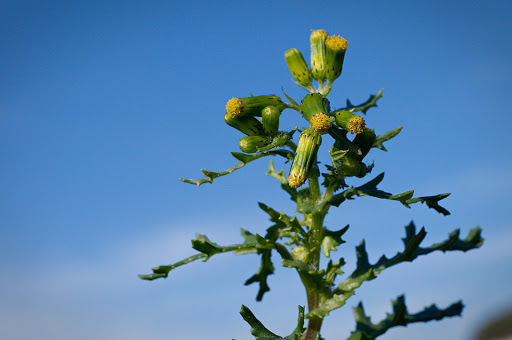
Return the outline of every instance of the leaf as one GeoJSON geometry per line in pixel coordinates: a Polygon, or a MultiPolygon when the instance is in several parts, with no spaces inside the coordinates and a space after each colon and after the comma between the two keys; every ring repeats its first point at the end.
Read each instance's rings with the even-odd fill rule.
{"type": "Polygon", "coordinates": [[[274,273],[274,267],[271,260],[271,250],[260,250],[258,254],[261,254],[261,263],[260,267],[257,272],[246,281],[243,285],[249,285],[258,281],[259,285],[259,289],[256,298],[257,301],[261,301],[263,297],[266,292],[271,291],[267,281],[268,277],[274,273]]]}
{"type": "Polygon", "coordinates": [[[377,148],[384,151],[388,150],[383,146],[383,142],[387,141],[391,139],[397,135],[402,129],[403,127],[401,126],[376,137],[376,139],[372,147],[377,148]]]}
{"type": "Polygon", "coordinates": [[[197,235],[196,239],[192,241],[192,247],[201,253],[189,257],[183,260],[170,265],[165,265],[152,268],[153,274],[139,275],[139,278],[146,280],[152,280],[160,278],[166,278],[171,270],[188,263],[201,259],[206,262],[212,255],[228,252],[233,252],[236,254],[243,254],[254,253],[265,250],[266,248],[258,242],[247,242],[250,238],[250,233],[242,229],[242,235],[245,239],[245,243],[225,246],[221,246],[213,242],[203,235],[197,235]]]}
{"type": "Polygon", "coordinates": [[[364,274],[357,277],[352,277],[348,279],[343,283],[333,292],[332,296],[328,298],[323,302],[316,308],[308,313],[306,317],[310,318],[315,317],[322,318],[328,315],[330,311],[342,307],[351,296],[354,295],[356,289],[361,286],[364,281],[372,280],[376,277],[372,269],[364,274]]]}
{"type": "Polygon", "coordinates": [[[300,112],[300,105],[283,91],[282,91],[285,96],[290,102],[292,104],[290,108],[296,109],[295,110],[300,112]]]}
{"type": "Polygon", "coordinates": [[[447,215],[450,213],[446,209],[437,203],[450,195],[446,193],[433,196],[428,196],[413,198],[414,191],[412,190],[399,194],[394,195],[385,191],[378,189],[377,186],[384,178],[384,174],[383,172],[370,181],[358,187],[354,187],[347,189],[340,193],[333,196],[329,201],[329,203],[337,207],[347,199],[351,199],[355,196],[359,197],[362,196],[370,196],[383,199],[395,200],[401,202],[405,207],[410,208],[410,204],[421,202],[425,202],[429,208],[432,208],[443,215],[447,215]]]}
{"type": "Polygon", "coordinates": [[[419,247],[427,234],[423,227],[417,234],[414,223],[412,221],[406,228],[406,235],[403,239],[404,246],[404,250],[389,259],[384,255],[374,264],[370,263],[365,247],[364,239],[356,249],[357,265],[353,273],[343,282],[336,287],[331,296],[324,301],[315,309],[307,314],[307,317],[315,316],[318,317],[323,317],[329,314],[329,312],[344,305],[347,299],[353,295],[355,290],[365,281],[371,280],[383,270],[399,263],[407,261],[412,261],[419,256],[428,254],[435,251],[465,251],[477,248],[483,244],[483,240],[481,236],[481,229],[477,227],[470,231],[467,237],[463,240],[459,240],[459,230],[452,232],[449,236],[447,240],[425,248],[419,247]]]}
{"type": "Polygon", "coordinates": [[[264,147],[259,148],[258,151],[261,152],[265,152],[287,145],[288,142],[292,140],[293,136],[293,134],[297,131],[297,127],[292,130],[293,131],[287,132],[280,132],[272,138],[272,140],[270,144],[264,147]]]}
{"type": "Polygon", "coordinates": [[[439,320],[446,317],[460,316],[463,309],[463,305],[461,301],[456,302],[445,309],[439,309],[436,305],[432,305],[415,314],[409,314],[405,302],[405,297],[402,295],[392,302],[393,312],[387,314],[385,318],[376,324],[372,323],[370,319],[365,313],[362,303],[353,309],[356,321],[356,330],[352,332],[348,340],[372,340],[381,335],[391,328],[397,326],[405,326],[411,323],[420,322],[426,322],[434,320],[439,320]]]}
{"type": "Polygon", "coordinates": [[[299,311],[297,325],[294,331],[289,335],[283,338],[273,333],[264,326],[254,315],[249,308],[244,305],[243,304],[240,313],[244,319],[251,327],[251,334],[255,336],[257,340],[300,340],[305,330],[304,325],[304,306],[298,306],[299,311]]]}
{"type": "Polygon", "coordinates": [[[279,172],[277,172],[272,161],[270,161],[269,164],[269,170],[265,174],[269,175],[279,181],[281,185],[281,188],[288,193],[293,201],[297,202],[298,198],[299,198],[298,193],[296,189],[289,186],[288,181],[283,169],[279,172]]]}
{"type": "Polygon", "coordinates": [[[375,264],[369,263],[364,241],[356,248],[357,262],[357,267],[351,276],[357,276],[371,268],[377,274],[385,269],[402,262],[411,262],[418,257],[436,251],[465,251],[478,248],[483,244],[483,239],[481,236],[481,230],[478,226],[470,231],[467,238],[463,240],[459,239],[460,230],[456,230],[448,235],[450,236],[444,241],[425,248],[419,247],[427,233],[423,227],[417,234],[415,224],[412,222],[405,227],[406,231],[406,236],[402,239],[404,244],[404,250],[389,259],[383,254],[375,264]]]}
{"type": "Polygon", "coordinates": [[[362,111],[365,115],[367,111],[367,110],[371,108],[372,107],[377,107],[377,101],[382,97],[383,91],[385,89],[381,89],[374,95],[370,95],[369,99],[363,103],[356,106],[354,106],[347,98],[347,107],[340,110],[347,110],[353,112],[358,111],[362,111]]]}
{"type": "Polygon", "coordinates": [[[274,155],[278,155],[284,157],[288,159],[293,159],[293,153],[288,150],[278,150],[274,151],[270,151],[263,153],[251,154],[247,154],[236,152],[231,153],[239,162],[238,164],[222,172],[214,172],[206,170],[201,170],[205,178],[201,179],[189,179],[179,178],[181,181],[199,186],[205,183],[212,183],[214,179],[223,176],[230,174],[239,169],[243,167],[247,164],[253,161],[266,156],[274,155]]]}
{"type": "Polygon", "coordinates": [[[406,204],[412,204],[417,202],[426,203],[429,208],[432,208],[445,216],[450,215],[450,212],[438,204],[439,201],[449,196],[451,194],[449,193],[444,193],[438,195],[432,196],[428,196],[413,198],[406,200],[406,204]]]}
{"type": "Polygon", "coordinates": [[[346,242],[340,237],[349,229],[349,224],[343,228],[337,231],[331,231],[325,228],[324,229],[323,233],[322,248],[324,256],[330,257],[330,251],[336,251],[338,246],[346,242]]]}

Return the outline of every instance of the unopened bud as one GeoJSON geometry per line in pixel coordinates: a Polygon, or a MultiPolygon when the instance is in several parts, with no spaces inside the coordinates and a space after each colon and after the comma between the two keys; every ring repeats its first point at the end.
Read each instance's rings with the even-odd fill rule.
{"type": "Polygon", "coordinates": [[[328,36],[327,32],[323,30],[313,30],[310,37],[311,53],[311,71],[314,78],[320,83],[326,80],[326,49],[325,42],[328,36]]]}
{"type": "Polygon", "coordinates": [[[285,60],[288,67],[291,73],[294,78],[299,84],[303,86],[307,86],[311,85],[312,81],[312,74],[302,55],[300,51],[294,48],[292,48],[285,52],[285,60]]]}
{"type": "Polygon", "coordinates": [[[257,119],[251,116],[241,116],[233,117],[226,113],[224,117],[225,122],[236,129],[249,136],[260,134],[264,129],[262,123],[257,119]]]}
{"type": "Polygon", "coordinates": [[[268,145],[270,142],[268,138],[264,136],[246,136],[248,137],[241,138],[239,141],[239,146],[242,151],[246,153],[254,153],[258,151],[258,149],[268,145]]]}
{"type": "Polygon", "coordinates": [[[373,129],[365,128],[361,133],[355,136],[352,142],[353,144],[357,145],[360,149],[362,153],[357,159],[362,160],[368,153],[372,147],[376,139],[376,137],[375,133],[373,129]]]}
{"type": "Polygon", "coordinates": [[[355,159],[348,157],[343,157],[342,163],[341,166],[341,171],[344,176],[349,177],[354,177],[352,176],[360,177],[364,177],[366,174],[366,168],[367,168],[365,164],[355,159]]]}
{"type": "Polygon", "coordinates": [[[278,131],[279,127],[279,119],[281,114],[281,110],[274,106],[266,106],[262,111],[262,121],[263,127],[267,133],[272,134],[276,133],[278,131]]]}

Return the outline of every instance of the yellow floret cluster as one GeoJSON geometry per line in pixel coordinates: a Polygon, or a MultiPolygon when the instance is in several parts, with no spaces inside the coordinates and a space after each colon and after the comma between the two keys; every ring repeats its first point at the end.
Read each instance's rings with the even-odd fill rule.
{"type": "Polygon", "coordinates": [[[348,123],[347,121],[347,126],[349,130],[349,132],[356,135],[362,133],[365,127],[365,122],[363,118],[359,116],[354,116],[348,123]]]}
{"type": "Polygon", "coordinates": [[[340,36],[335,36],[335,35],[328,37],[325,42],[326,46],[327,47],[333,51],[337,51],[342,50],[342,51],[346,50],[348,45],[348,41],[340,36]]]}
{"type": "Polygon", "coordinates": [[[329,117],[322,113],[320,113],[313,116],[310,121],[311,126],[313,129],[321,134],[325,134],[329,129],[332,125],[332,123],[329,117]]]}
{"type": "Polygon", "coordinates": [[[227,114],[233,118],[238,116],[242,114],[244,108],[243,104],[240,99],[236,98],[232,98],[227,102],[226,107],[227,114]]]}

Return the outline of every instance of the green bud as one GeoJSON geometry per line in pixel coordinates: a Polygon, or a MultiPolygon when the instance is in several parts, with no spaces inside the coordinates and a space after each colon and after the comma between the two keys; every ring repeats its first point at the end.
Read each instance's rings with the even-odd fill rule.
{"type": "Polygon", "coordinates": [[[346,50],[348,43],[345,39],[340,36],[333,35],[327,38],[325,42],[326,50],[326,77],[328,81],[332,83],[336,79],[339,77],[342,71],[342,67],[346,50]]]}
{"type": "Polygon", "coordinates": [[[366,165],[363,163],[355,159],[345,156],[347,157],[343,157],[342,163],[341,166],[341,170],[340,170],[343,175],[347,177],[354,177],[352,176],[360,177],[364,177],[366,174],[366,165]]]}
{"type": "Polygon", "coordinates": [[[270,142],[269,137],[253,135],[255,136],[248,136],[240,139],[239,142],[239,146],[242,151],[246,153],[254,153],[258,151],[258,149],[267,145],[271,143],[270,142]]]}
{"type": "Polygon", "coordinates": [[[310,37],[311,53],[311,71],[314,78],[321,84],[326,78],[326,49],[325,42],[328,36],[327,32],[323,30],[313,30],[310,37]]]}
{"type": "Polygon", "coordinates": [[[297,188],[304,184],[308,177],[309,171],[315,159],[317,152],[322,140],[321,136],[318,132],[311,128],[308,128],[301,133],[293,162],[289,174],[288,180],[290,187],[297,188]]]}
{"type": "Polygon", "coordinates": [[[347,131],[353,134],[359,134],[364,131],[365,126],[365,122],[363,118],[352,113],[351,112],[342,110],[343,111],[337,111],[335,115],[335,120],[338,125],[347,131]]]}
{"type": "Polygon", "coordinates": [[[312,117],[320,113],[328,115],[330,111],[330,104],[328,100],[320,93],[313,93],[305,96],[302,101],[300,107],[301,112],[304,117],[309,121],[310,121],[312,117]]]}
{"type": "Polygon", "coordinates": [[[263,127],[267,133],[272,134],[278,132],[279,126],[279,120],[281,113],[281,112],[277,107],[273,106],[266,106],[262,111],[262,123],[263,127]]]}
{"type": "Polygon", "coordinates": [[[305,247],[303,245],[299,245],[291,250],[292,253],[295,258],[304,263],[305,263],[308,261],[309,257],[309,250],[305,247]]]}
{"type": "Polygon", "coordinates": [[[244,116],[262,116],[262,110],[267,106],[275,106],[281,110],[283,110],[286,106],[278,96],[274,95],[263,95],[261,96],[253,96],[249,97],[233,98],[228,101],[226,105],[227,114],[233,117],[244,116]]]}
{"type": "Polygon", "coordinates": [[[362,153],[360,156],[357,156],[359,160],[362,160],[368,153],[372,147],[376,139],[376,137],[375,133],[373,129],[365,128],[361,133],[355,136],[352,142],[353,144],[357,145],[360,149],[362,153]]]}
{"type": "Polygon", "coordinates": [[[292,48],[285,52],[285,60],[292,75],[297,82],[301,85],[306,87],[312,85],[312,74],[302,55],[300,51],[294,48],[292,48]]]}
{"type": "Polygon", "coordinates": [[[257,119],[251,116],[243,116],[233,117],[226,113],[224,117],[225,122],[236,129],[249,136],[256,135],[262,133],[264,129],[262,123],[257,119]]]}

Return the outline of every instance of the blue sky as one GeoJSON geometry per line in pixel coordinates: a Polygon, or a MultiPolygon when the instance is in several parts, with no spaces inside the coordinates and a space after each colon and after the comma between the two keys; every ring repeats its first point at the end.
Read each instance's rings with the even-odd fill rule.
{"type": "MultiPolygon", "coordinates": [[[[166,280],[142,281],[135,275],[193,254],[189,243],[197,231],[220,243],[238,243],[240,226],[261,234],[270,224],[255,202],[259,201],[291,214],[294,208],[273,179],[265,175],[267,160],[253,163],[237,173],[200,188],[180,182],[177,177],[200,178],[200,169],[222,170],[236,164],[229,152],[236,151],[239,134],[222,121],[226,100],[251,94],[281,94],[282,89],[299,101],[305,92],[292,83],[282,54],[292,46],[309,55],[309,30],[321,28],[350,40],[342,75],[329,96],[332,107],[343,107],[346,98],[359,103],[381,88],[386,88],[378,108],[368,111],[367,123],[381,133],[403,125],[404,131],[388,145],[388,154],[374,149],[367,158],[375,161],[374,173],[387,172],[381,187],[398,193],[414,188],[418,196],[452,192],[444,205],[453,213],[446,218],[420,204],[408,210],[394,203],[364,197],[348,203],[327,217],[328,226],[352,225],[340,252],[349,261],[354,258],[354,247],[365,237],[371,260],[400,250],[404,227],[411,219],[428,230],[426,244],[443,240],[452,229],[460,228],[463,235],[479,223],[487,240],[481,249],[464,254],[435,254],[387,271],[365,286],[325,323],[325,339],[344,339],[354,327],[350,308],[362,300],[368,313],[377,321],[390,309],[389,300],[405,292],[411,313],[435,302],[442,308],[461,298],[467,306],[462,317],[391,331],[380,339],[469,339],[485,320],[511,305],[512,218],[508,194],[512,190],[509,128],[512,122],[508,100],[512,91],[511,3],[507,1],[446,1],[421,2],[293,1],[270,2],[140,1],[2,1],[0,5],[0,264],[0,339],[250,339],[249,328],[237,314],[243,302],[276,333],[287,334],[295,327],[297,305],[306,301],[295,272],[281,268],[270,279],[271,290],[259,304],[254,299],[258,287],[242,285],[258,268],[258,257],[225,255],[181,268],[166,280]]],[[[290,112],[285,118],[285,127],[305,124],[290,112]]]]}

